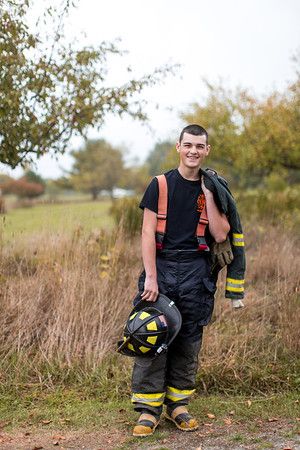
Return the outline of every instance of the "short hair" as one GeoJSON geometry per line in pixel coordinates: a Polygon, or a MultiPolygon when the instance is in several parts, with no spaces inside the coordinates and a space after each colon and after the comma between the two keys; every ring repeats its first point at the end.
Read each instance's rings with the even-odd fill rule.
{"type": "Polygon", "coordinates": [[[206,130],[201,126],[197,124],[190,124],[183,128],[183,129],[180,134],[179,141],[179,143],[181,143],[184,133],[192,134],[192,135],[196,136],[200,136],[205,135],[206,137],[206,144],[208,144],[208,134],[206,130]]]}

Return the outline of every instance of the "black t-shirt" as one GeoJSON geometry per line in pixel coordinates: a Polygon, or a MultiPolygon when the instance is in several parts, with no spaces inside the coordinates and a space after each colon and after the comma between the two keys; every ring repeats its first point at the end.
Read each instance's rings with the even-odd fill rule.
{"type": "MultiPolygon", "coordinates": [[[[194,249],[198,247],[196,236],[196,231],[199,219],[199,212],[197,212],[197,202],[199,195],[203,193],[200,180],[196,181],[192,181],[184,179],[176,168],[165,173],[168,187],[168,204],[166,234],[164,240],[164,249],[194,249]]],[[[158,183],[157,178],[154,178],[149,185],[146,190],[140,204],[140,208],[146,208],[156,213],[158,210],[158,183]]],[[[208,245],[212,241],[207,226],[206,231],[206,236],[208,245]]]]}

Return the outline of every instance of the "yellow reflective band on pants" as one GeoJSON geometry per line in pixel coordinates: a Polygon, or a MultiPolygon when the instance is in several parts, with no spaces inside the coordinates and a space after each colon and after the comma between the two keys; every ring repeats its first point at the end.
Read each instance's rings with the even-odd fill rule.
{"type": "Polygon", "coordinates": [[[134,403],[140,403],[151,406],[161,406],[163,403],[165,395],[165,393],[155,393],[151,394],[139,393],[133,393],[132,395],[131,402],[134,403]]]}
{"type": "Polygon", "coordinates": [[[182,390],[172,387],[169,386],[167,387],[166,398],[174,402],[189,398],[195,391],[195,389],[189,390],[182,390]]]}
{"type": "Polygon", "coordinates": [[[231,278],[227,278],[226,281],[226,289],[227,291],[236,292],[244,292],[244,280],[233,279],[231,278]]]}

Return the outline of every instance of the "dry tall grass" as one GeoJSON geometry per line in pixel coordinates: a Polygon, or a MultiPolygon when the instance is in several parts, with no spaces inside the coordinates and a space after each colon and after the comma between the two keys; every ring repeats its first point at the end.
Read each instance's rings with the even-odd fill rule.
{"type": "MultiPolygon", "coordinates": [[[[84,375],[102,365],[106,355],[112,355],[126,317],[131,307],[131,300],[136,290],[137,279],[141,266],[139,239],[129,241],[121,230],[109,236],[103,232],[95,233],[87,237],[78,229],[72,236],[41,234],[33,238],[2,245],[1,256],[0,300],[0,375],[3,381],[30,366],[27,382],[45,377],[44,367],[54,367],[57,372],[70,370],[75,367],[84,375]]],[[[248,259],[246,308],[241,311],[231,311],[229,300],[223,300],[224,272],[221,276],[213,323],[206,329],[201,360],[202,371],[200,379],[204,387],[212,389],[248,391],[254,389],[261,391],[294,386],[300,381],[296,371],[299,367],[300,339],[299,291],[300,257],[297,237],[283,233],[280,227],[264,227],[254,224],[248,226],[247,239],[248,259]]],[[[110,362],[115,367],[129,367],[130,361],[121,355],[110,362]]]]}

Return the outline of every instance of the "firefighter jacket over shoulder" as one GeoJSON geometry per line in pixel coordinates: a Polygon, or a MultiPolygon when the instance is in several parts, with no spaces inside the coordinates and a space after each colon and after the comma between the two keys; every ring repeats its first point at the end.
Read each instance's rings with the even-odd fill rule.
{"type": "Polygon", "coordinates": [[[215,201],[219,209],[227,216],[230,226],[229,236],[232,248],[234,259],[227,267],[227,272],[225,294],[225,298],[240,299],[244,298],[244,278],[246,265],[245,261],[244,238],[240,219],[235,201],[228,187],[226,180],[218,175],[214,170],[206,169],[201,171],[201,172],[204,177],[204,182],[207,188],[213,192],[215,201]]]}

